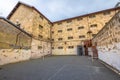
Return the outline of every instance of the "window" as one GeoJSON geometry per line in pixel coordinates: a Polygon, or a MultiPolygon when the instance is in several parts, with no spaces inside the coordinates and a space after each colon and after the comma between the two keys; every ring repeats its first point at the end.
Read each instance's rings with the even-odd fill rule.
{"type": "Polygon", "coordinates": [[[59,49],[63,49],[63,47],[61,46],[59,47],[57,48],[59,49]]]}
{"type": "Polygon", "coordinates": [[[42,49],[42,46],[38,46],[38,49],[42,49]]]}
{"type": "Polygon", "coordinates": [[[52,31],[52,35],[54,32],[55,31],[52,31]]]}
{"type": "Polygon", "coordinates": [[[92,34],[93,37],[97,36],[95,35],[97,34],[92,34]]]}
{"type": "Polygon", "coordinates": [[[58,30],[58,33],[61,33],[62,31],[63,30],[58,30]]]}
{"type": "Polygon", "coordinates": [[[68,28],[70,29],[67,29],[67,31],[72,31],[72,28],[68,28]]]}
{"type": "Polygon", "coordinates": [[[97,16],[93,15],[90,15],[89,18],[95,18],[97,16]]]}
{"type": "Polygon", "coordinates": [[[73,37],[71,36],[69,37],[67,38],[69,39],[73,39],[73,37]]]}
{"type": "Polygon", "coordinates": [[[112,13],[109,11],[105,12],[104,11],[103,15],[110,15],[112,13]]]}
{"type": "Polygon", "coordinates": [[[68,46],[69,49],[73,49],[75,47],[73,46],[68,46]]]}
{"type": "Polygon", "coordinates": [[[85,38],[85,35],[80,35],[79,38],[85,38]]]}
{"type": "Polygon", "coordinates": [[[90,28],[97,27],[97,24],[94,24],[89,26],[92,27],[90,28]]]}
{"type": "Polygon", "coordinates": [[[63,38],[58,38],[59,41],[63,40],[63,38]]]}
{"type": "Polygon", "coordinates": [[[44,37],[41,35],[38,36],[40,40],[42,38],[44,37]]]}
{"type": "Polygon", "coordinates": [[[51,40],[54,41],[54,39],[51,40]]]}
{"type": "Polygon", "coordinates": [[[54,49],[54,47],[51,48],[54,49]]]}
{"type": "Polygon", "coordinates": [[[39,25],[39,29],[43,29],[43,26],[39,25]]]}
{"type": "Polygon", "coordinates": [[[84,29],[84,26],[80,26],[79,28],[78,26],[78,31],[80,29],[84,29]]]}
{"type": "Polygon", "coordinates": [[[63,23],[60,22],[56,24],[60,25],[63,23]]]}
{"type": "Polygon", "coordinates": [[[43,21],[43,16],[40,15],[40,17],[43,21]]]}
{"type": "Polygon", "coordinates": [[[79,18],[77,19],[78,21],[83,20],[83,18],[79,18]]]}
{"type": "Polygon", "coordinates": [[[73,21],[69,20],[66,22],[69,23],[73,21]]]}

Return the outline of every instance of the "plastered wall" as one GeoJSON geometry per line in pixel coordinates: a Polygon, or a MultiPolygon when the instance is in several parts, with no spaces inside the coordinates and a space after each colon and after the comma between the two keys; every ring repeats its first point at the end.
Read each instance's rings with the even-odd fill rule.
{"type": "Polygon", "coordinates": [[[109,23],[105,25],[103,29],[99,32],[95,38],[94,37],[92,41],[94,45],[97,43],[97,47],[99,58],[100,59],[110,65],[114,67],[119,70],[120,70],[120,12],[119,12],[108,22],[109,23]]]}

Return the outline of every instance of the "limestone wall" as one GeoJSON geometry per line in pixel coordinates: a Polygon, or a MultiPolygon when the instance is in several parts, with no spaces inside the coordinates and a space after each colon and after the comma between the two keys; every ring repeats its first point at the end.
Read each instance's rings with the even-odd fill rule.
{"type": "Polygon", "coordinates": [[[92,41],[94,45],[97,43],[97,47],[99,56],[99,59],[103,60],[103,61],[112,66],[118,69],[119,71],[120,69],[120,12],[119,12],[108,22],[109,23],[105,25],[103,29],[99,32],[95,38],[94,37],[92,41]]]}
{"type": "Polygon", "coordinates": [[[52,47],[53,45],[52,53],[56,55],[58,54],[58,55],[62,54],[60,55],[72,54],[77,55],[76,48],[77,50],[77,45],[83,45],[82,42],[83,44],[84,40],[92,38],[92,37],[98,33],[103,27],[114,15],[118,10],[113,10],[111,11],[101,12],[96,14],[92,14],[85,16],[75,18],[61,21],[55,22],[53,23],[52,32],[52,38],[53,42],[52,47]],[[91,37],[89,37],[87,33],[90,29],[92,31],[92,35],[94,35],[91,37]],[[74,48],[70,49],[68,49],[68,46],[74,46],[74,48]],[[73,39],[68,39],[68,37],[73,37],[73,39]],[[63,49],[58,49],[58,47],[63,47],[63,49]],[[66,43],[68,44],[65,44],[66,43]]]}

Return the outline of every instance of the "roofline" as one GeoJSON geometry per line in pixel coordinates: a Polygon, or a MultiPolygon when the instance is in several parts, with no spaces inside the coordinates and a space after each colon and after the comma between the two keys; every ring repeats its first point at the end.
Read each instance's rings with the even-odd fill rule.
{"type": "Polygon", "coordinates": [[[13,26],[18,29],[22,32],[26,34],[30,37],[32,37],[32,35],[31,35],[22,29],[20,28],[16,25],[7,19],[3,17],[0,17],[0,19],[3,19],[4,20],[13,26]]]}
{"type": "Polygon", "coordinates": [[[7,15],[7,19],[10,19],[11,17],[17,9],[21,4],[33,9],[39,13],[41,15],[48,21],[52,24],[52,22],[39,11],[33,6],[29,5],[19,1],[15,6],[8,16],[7,15]]]}
{"type": "Polygon", "coordinates": [[[96,14],[108,11],[116,10],[120,9],[120,7],[114,7],[116,8],[112,8],[99,11],[91,13],[78,16],[70,18],[69,18],[62,20],[53,22],[53,24],[65,21],[74,19],[82,17],[86,17],[87,16],[96,14]]]}
{"type": "Polygon", "coordinates": [[[7,19],[11,19],[10,18],[14,13],[16,10],[20,5],[21,4],[22,4],[33,9],[39,13],[41,15],[53,25],[53,24],[65,21],[75,19],[82,17],[86,17],[87,16],[96,14],[101,13],[107,11],[117,10],[120,9],[120,7],[116,7],[112,8],[99,11],[91,13],[78,16],[74,17],[61,20],[53,22],[52,22],[39,11],[33,6],[31,6],[22,2],[19,1],[10,13],[7,17],[7,19]]]}

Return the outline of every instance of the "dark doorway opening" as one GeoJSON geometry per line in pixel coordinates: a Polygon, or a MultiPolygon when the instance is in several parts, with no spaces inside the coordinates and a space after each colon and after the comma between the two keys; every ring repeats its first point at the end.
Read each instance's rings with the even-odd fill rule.
{"type": "Polygon", "coordinates": [[[83,47],[79,45],[78,47],[77,45],[77,55],[82,56],[83,54],[83,47]]]}

